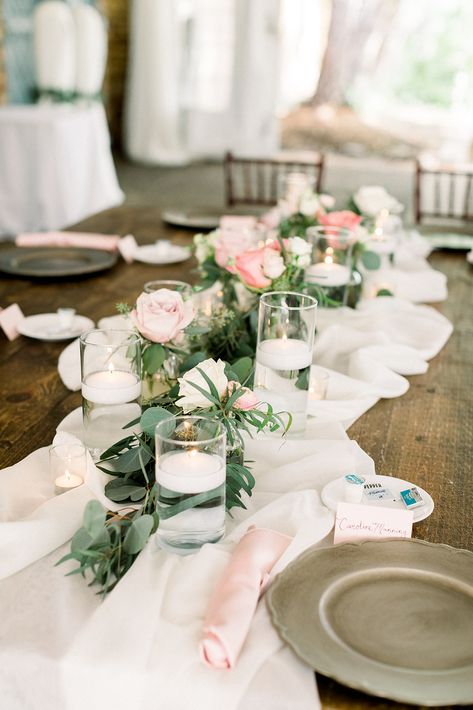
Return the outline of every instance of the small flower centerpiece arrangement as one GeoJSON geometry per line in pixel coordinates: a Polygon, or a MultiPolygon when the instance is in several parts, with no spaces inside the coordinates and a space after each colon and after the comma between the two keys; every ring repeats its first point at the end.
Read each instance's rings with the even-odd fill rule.
{"type": "Polygon", "coordinates": [[[165,288],[149,293],[140,293],[133,310],[126,304],[118,304],[118,310],[129,317],[133,325],[141,336],[143,396],[145,401],[169,389],[176,380],[180,370],[180,365],[189,355],[189,338],[201,332],[199,326],[195,324],[196,310],[191,300],[184,300],[181,293],[165,288]]]}
{"type": "MultiPolygon", "coordinates": [[[[105,494],[113,502],[122,504],[123,508],[115,514],[107,513],[97,500],[89,502],[85,510],[82,527],[75,534],[71,543],[71,551],[60,562],[73,559],[79,566],[74,572],[81,574],[105,596],[129,569],[159,524],[155,470],[155,427],[171,415],[192,414],[222,423],[227,436],[226,480],[226,511],[236,507],[245,508],[245,496],[251,496],[255,480],[244,458],[244,434],[251,436],[263,431],[287,431],[292,421],[289,414],[274,411],[269,404],[261,403],[247,385],[252,375],[252,361],[246,357],[232,365],[209,358],[185,373],[171,389],[143,412],[139,421],[141,433],[130,433],[103,453],[97,467],[111,477],[105,488],[105,494]]],[[[187,510],[206,507],[205,494],[191,494],[177,498],[166,506],[166,519],[187,510]]],[[[138,420],[129,424],[136,428],[138,420]]]]}

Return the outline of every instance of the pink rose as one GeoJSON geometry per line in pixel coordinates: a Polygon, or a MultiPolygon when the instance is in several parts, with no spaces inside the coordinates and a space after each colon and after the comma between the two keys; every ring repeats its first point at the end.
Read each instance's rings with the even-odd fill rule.
{"type": "Polygon", "coordinates": [[[247,387],[242,387],[237,381],[228,381],[227,392],[229,397],[236,389],[240,389],[242,393],[235,401],[233,405],[234,409],[239,409],[245,411],[251,410],[256,408],[259,402],[257,397],[254,392],[247,387]]]}
{"type": "Polygon", "coordinates": [[[317,212],[317,218],[320,224],[324,226],[331,226],[335,227],[346,228],[352,231],[356,230],[363,218],[350,210],[343,210],[341,211],[336,211],[325,213],[321,211],[317,212]]]}
{"type": "Polygon", "coordinates": [[[235,273],[235,269],[231,263],[237,256],[254,246],[256,241],[254,232],[246,230],[232,229],[220,229],[215,244],[215,261],[221,268],[225,268],[232,273],[235,273]]]}
{"type": "Polygon", "coordinates": [[[194,309],[192,301],[183,301],[182,296],[178,292],[167,289],[160,289],[152,293],[143,293],[138,297],[135,308],[130,315],[132,321],[142,336],[153,342],[164,343],[173,339],[186,327],[190,324],[194,317],[194,309]]]}
{"type": "Polygon", "coordinates": [[[273,279],[281,275],[285,268],[283,259],[280,255],[280,247],[277,242],[273,242],[269,245],[257,249],[249,250],[237,256],[235,260],[235,268],[236,272],[242,281],[250,288],[263,289],[271,285],[273,279]]]}

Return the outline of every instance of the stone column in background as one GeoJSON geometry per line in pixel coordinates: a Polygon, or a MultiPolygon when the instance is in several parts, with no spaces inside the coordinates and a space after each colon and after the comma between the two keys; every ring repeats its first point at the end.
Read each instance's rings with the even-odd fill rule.
{"type": "Polygon", "coordinates": [[[127,59],[128,39],[128,0],[98,0],[97,6],[107,20],[108,24],[108,57],[103,89],[104,103],[107,113],[112,139],[115,145],[121,145],[123,106],[127,59]]]}

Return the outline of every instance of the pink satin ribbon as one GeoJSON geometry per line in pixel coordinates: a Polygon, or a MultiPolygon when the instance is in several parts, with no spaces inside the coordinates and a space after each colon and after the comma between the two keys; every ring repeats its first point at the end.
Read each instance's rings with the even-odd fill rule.
{"type": "Polygon", "coordinates": [[[208,609],[204,620],[203,635],[199,648],[201,658],[205,664],[213,668],[226,669],[234,666],[245,641],[257,606],[258,600],[263,591],[271,571],[293,538],[271,530],[251,528],[243,537],[237,545],[228,564],[211,597],[208,609]]]}
{"type": "Polygon", "coordinates": [[[106,235],[89,233],[69,232],[52,232],[29,233],[25,233],[17,235],[15,242],[17,246],[22,247],[48,246],[67,247],[82,247],[110,251],[114,251],[117,247],[120,237],[117,235],[106,235]]]}

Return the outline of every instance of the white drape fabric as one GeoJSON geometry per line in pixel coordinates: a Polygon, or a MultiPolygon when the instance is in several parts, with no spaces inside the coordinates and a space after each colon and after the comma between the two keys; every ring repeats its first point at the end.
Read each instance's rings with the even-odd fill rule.
{"type": "Polygon", "coordinates": [[[80,2],[71,6],[60,0],[46,0],[36,5],[33,20],[34,59],[38,91],[50,90],[67,93],[77,92],[85,96],[95,96],[100,92],[104,77],[107,51],[107,32],[103,18],[95,7],[80,2]]]}
{"type": "MultiPolygon", "coordinates": [[[[229,672],[207,668],[199,659],[198,644],[209,597],[235,546],[250,525],[273,529],[294,538],[270,574],[274,576],[304,549],[323,540],[333,527],[333,514],[321,505],[319,493],[325,484],[351,470],[367,476],[374,473],[373,462],[355,442],[349,441],[340,425],[316,425],[312,439],[282,442],[278,439],[254,439],[247,443],[247,457],[255,461],[253,469],[257,484],[246,510],[238,510],[227,521],[227,534],[223,542],[205,546],[196,554],[183,557],[158,549],[153,538],[128,573],[103,603],[79,576],[65,577],[69,566],[55,567],[55,562],[69,550],[67,545],[54,549],[70,537],[72,526],[78,524],[86,500],[93,495],[93,474],[84,487],[52,499],[46,516],[44,499],[50,483],[46,450],[42,449],[3,473],[11,504],[0,525],[4,579],[0,585],[3,613],[0,617],[0,689],[4,706],[10,710],[23,710],[27,707],[66,710],[111,706],[118,710],[155,708],[165,710],[245,710],[269,706],[282,709],[316,710],[320,707],[312,672],[289,652],[272,627],[263,601],[259,605],[237,666],[229,672]],[[19,548],[29,551],[16,562],[19,548]],[[26,490],[30,499],[22,500],[26,490]]],[[[80,435],[82,424],[81,410],[77,409],[61,423],[59,437],[80,435]]]]}
{"type": "Polygon", "coordinates": [[[279,0],[188,0],[135,0],[131,7],[130,47],[128,81],[125,109],[125,146],[130,157],[138,161],[160,164],[181,164],[194,158],[220,156],[227,149],[254,155],[269,154],[276,150],[278,141],[275,109],[277,100],[279,39],[278,34],[279,0]]]}

